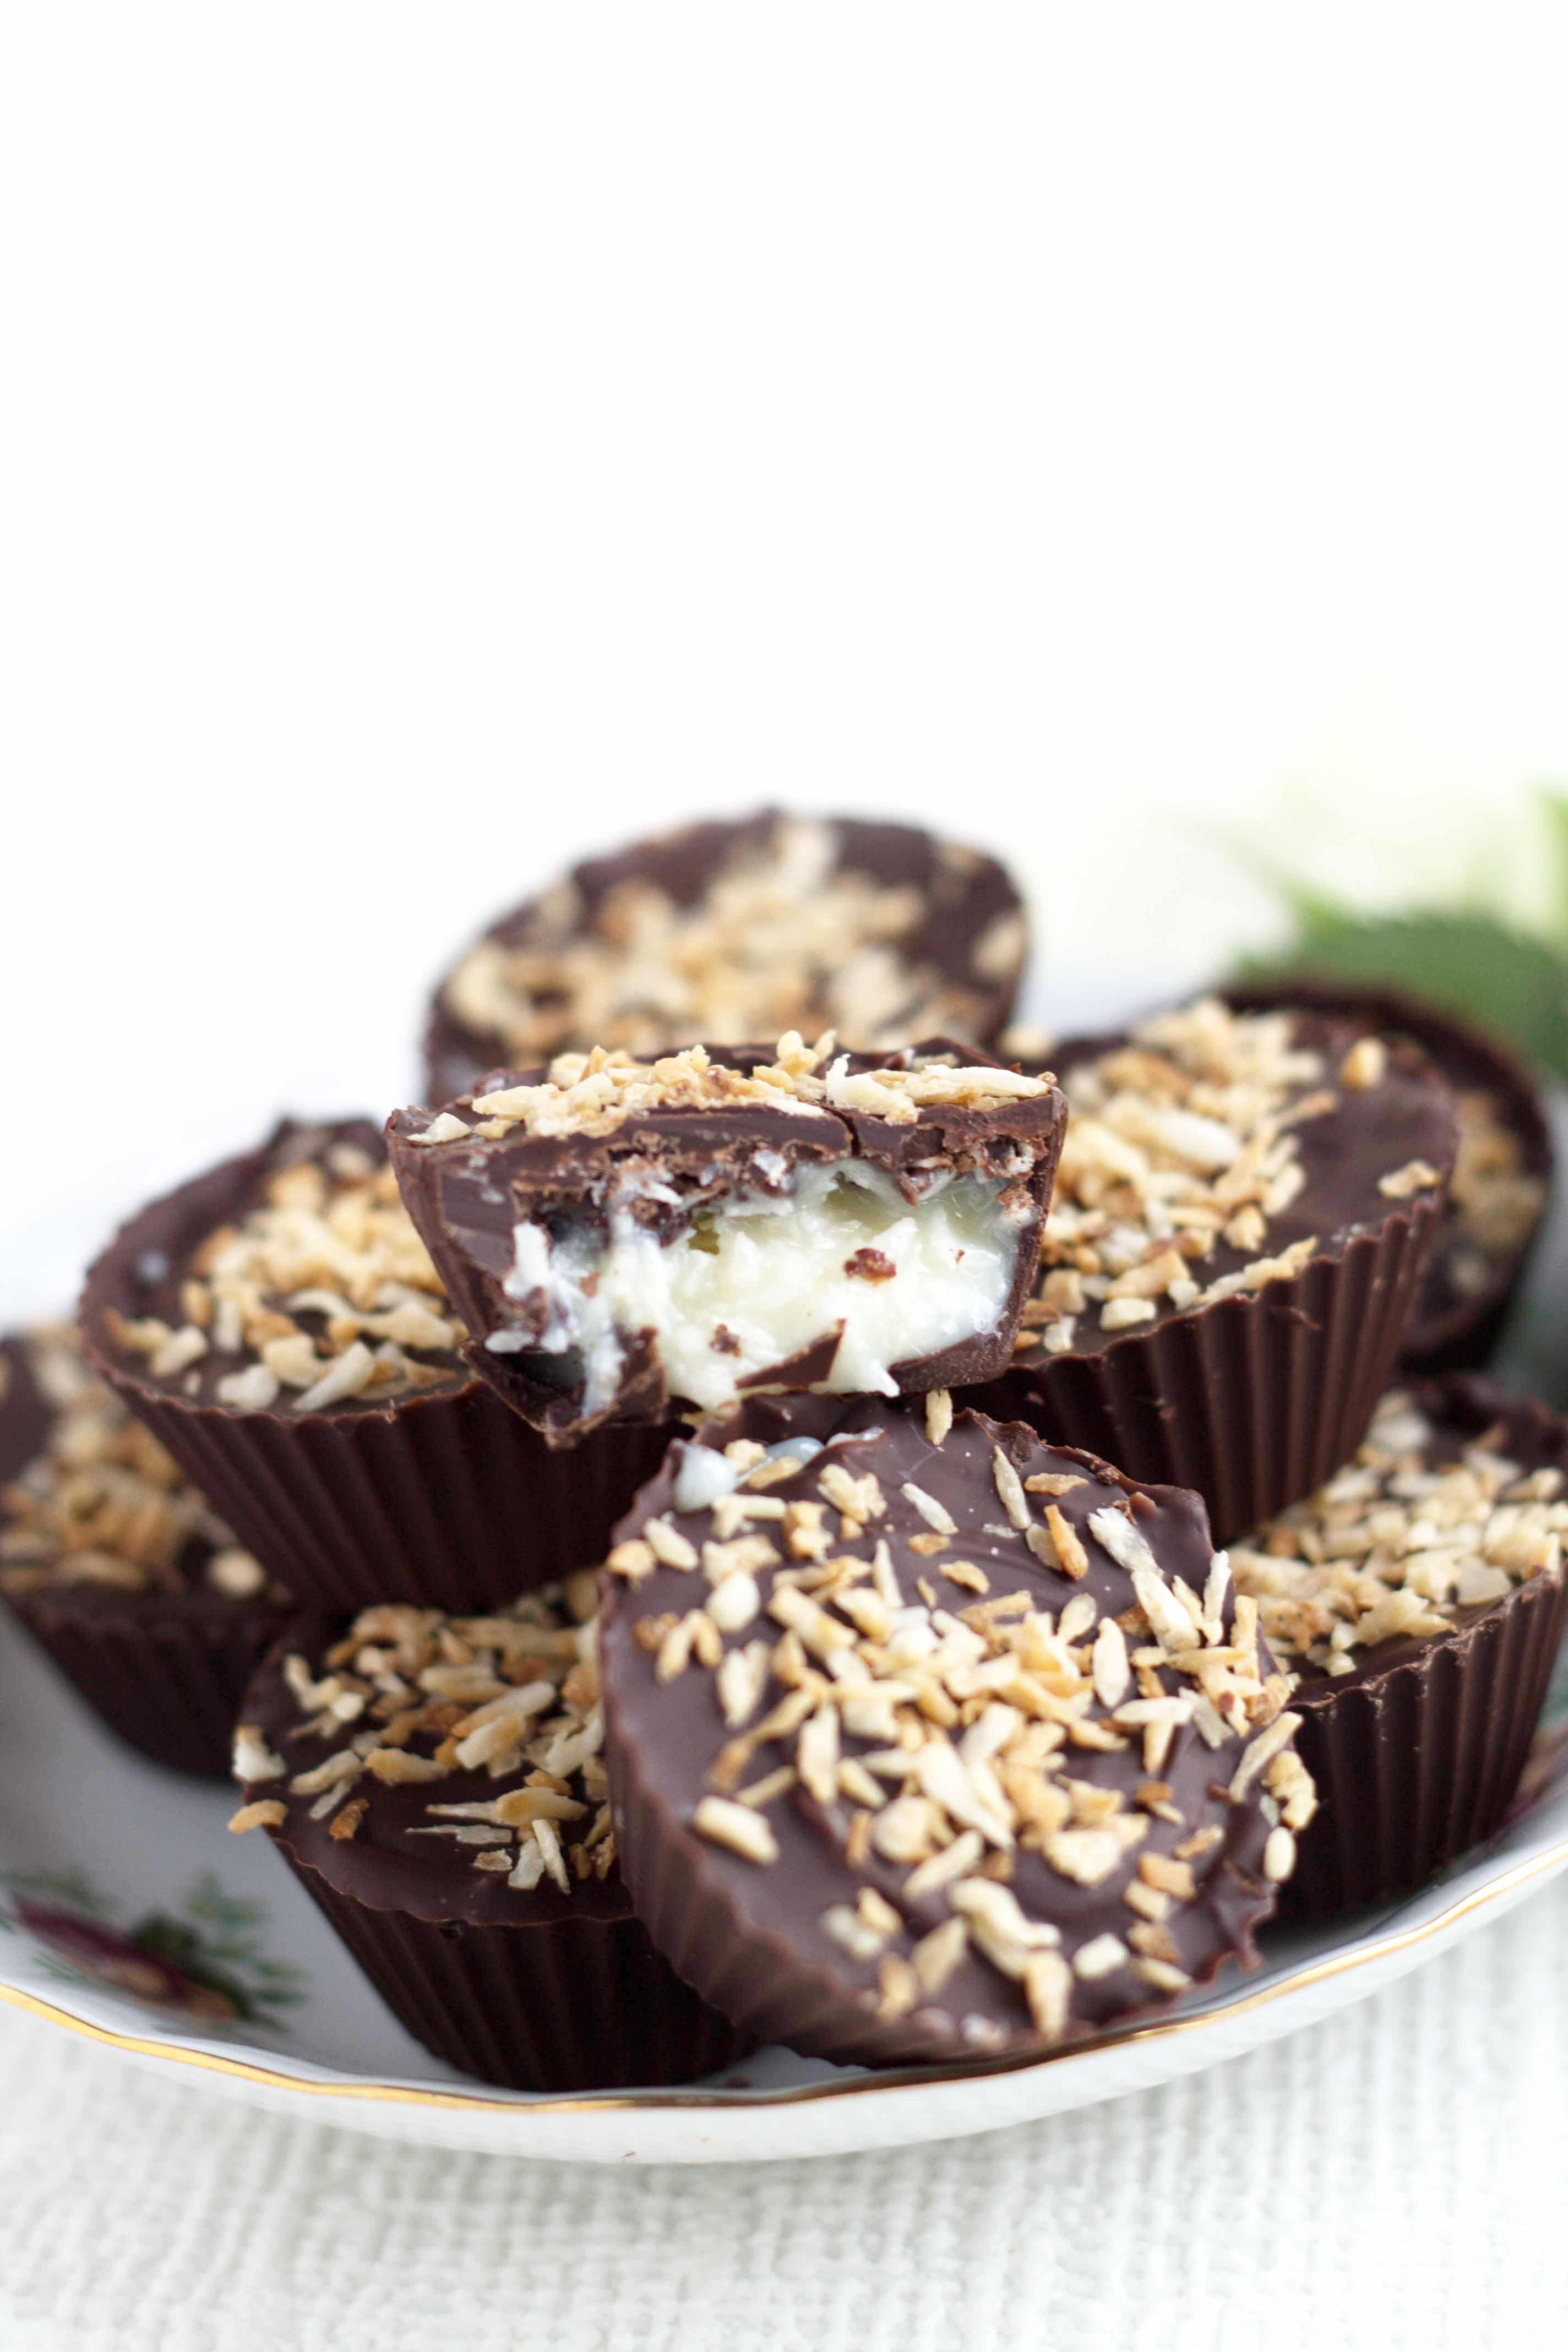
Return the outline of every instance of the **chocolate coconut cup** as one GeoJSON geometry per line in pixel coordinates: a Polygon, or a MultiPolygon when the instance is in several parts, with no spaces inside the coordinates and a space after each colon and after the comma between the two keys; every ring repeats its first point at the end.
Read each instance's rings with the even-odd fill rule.
{"type": "Polygon", "coordinates": [[[1305,1005],[1330,1018],[1361,1021],[1372,1029],[1411,1036],[1453,1087],[1458,1102],[1460,1146],[1449,1202],[1398,1360],[1405,1370],[1426,1375],[1480,1368],[1490,1359],[1527,1273],[1549,1202],[1555,1155],[1540,1087],[1527,1066],[1500,1038],[1449,1011],[1392,988],[1355,987],[1332,979],[1292,975],[1226,989],[1226,1001],[1239,1010],[1305,1005]],[[1496,1177],[1489,1185],[1484,1162],[1500,1150],[1515,1165],[1502,1173],[1512,1199],[1506,1223],[1496,1216],[1496,1177]]]}
{"type": "MultiPolygon", "coordinates": [[[[1354,1452],[1393,1369],[1444,1222],[1446,1187],[1458,1143],[1452,1097],[1431,1064],[1414,1044],[1388,1042],[1385,1075],[1375,1087],[1339,1090],[1336,1110],[1300,1126],[1300,1192],[1269,1222],[1257,1255],[1279,1270],[1263,1276],[1245,1248],[1224,1246],[1193,1270],[1205,1287],[1193,1304],[1158,1300],[1153,1318],[1111,1332],[1100,1328],[1054,1354],[1047,1334],[1017,1355],[1010,1370],[965,1400],[999,1416],[1026,1419],[1050,1441],[1081,1446],[1142,1479],[1194,1488],[1205,1500],[1216,1541],[1224,1543],[1313,1490],[1354,1452]],[[1215,1276],[1229,1295],[1203,1295],[1215,1276]],[[1409,1187],[1389,1197],[1384,1180],[1409,1187]]],[[[1054,1055],[1069,1104],[1068,1137],[1053,1205],[1053,1226],[1063,1203],[1075,1126],[1084,1131],[1071,1094],[1074,1067],[1127,1045],[1125,1037],[1068,1041],[1054,1055]]],[[[1331,1076],[1363,1033],[1305,1015],[1295,1034],[1331,1076]]]]}
{"type": "MultiPolygon", "coordinates": [[[[237,1597],[203,1582],[204,1570],[219,1548],[208,1535],[194,1534],[179,1553],[179,1580],[139,1590],[58,1577],[10,1550],[0,1560],[0,1600],[112,1732],[153,1759],[183,1773],[216,1778],[227,1773],[233,1728],[246,1685],[288,1616],[288,1603],[278,1596],[237,1597]]],[[[14,1336],[0,1343],[0,1487],[19,1480],[44,1451],[58,1410],[37,1383],[26,1339],[14,1336]]],[[[21,1520],[7,1495],[0,1494],[0,1520],[14,1535],[21,1520]]]]}
{"type": "MultiPolygon", "coordinates": [[[[1319,1812],[1300,1840],[1297,1867],[1281,1893],[1281,1913],[1312,1918],[1406,1896],[1501,1826],[1513,1799],[1536,1728],[1568,1616],[1568,1579],[1561,1567],[1533,1575],[1489,1604],[1450,1609],[1448,1630],[1356,1649],[1351,1672],[1328,1675],[1285,1654],[1281,1662],[1303,1669],[1290,1706],[1301,1717],[1297,1747],[1318,1784],[1319,1812]]],[[[1405,1391],[1440,1435],[1431,1459],[1450,1460],[1481,1439],[1525,1471],[1568,1471],[1568,1423],[1541,1405],[1472,1376],[1454,1375],[1405,1391]]]]}
{"type": "Polygon", "coordinates": [[[824,1399],[767,1400],[680,1443],[624,1520],[604,1574],[599,1660],[618,1845],[639,1913],[679,1972],[753,2035],[838,2061],[883,2064],[1038,2054],[1161,2009],[1231,1964],[1255,1965],[1252,1931],[1268,1915],[1313,1798],[1291,1747],[1288,1685],[1257,1639],[1257,1604],[1233,1596],[1197,1496],[1138,1485],[1080,1452],[1045,1446],[1031,1430],[952,1409],[947,1399],[841,1402],[834,1427],[824,1399]]]}
{"type": "MultiPolygon", "coordinates": [[[[430,1800],[481,1805],[521,1780],[521,1771],[496,1778],[482,1767],[428,1781],[383,1786],[367,1773],[354,1793],[369,1792],[353,1837],[341,1836],[347,1804],[321,1817],[319,1798],[296,1794],[281,1773],[244,1782],[247,1807],[284,1812],[267,1833],[384,2001],[413,2036],[459,2071],[512,2089],[540,2092],[585,2091],[685,2082],[723,2067],[742,2048],[734,2030],[681,1981],[654,1949],[616,1872],[573,1879],[569,1893],[546,1881],[526,1893],[472,1867],[472,1850],[426,1830],[430,1800]]],[[[318,1661],[332,1630],[320,1620],[296,1622],[262,1666],[247,1696],[238,1758],[266,1763],[274,1746],[291,1777],[320,1764],[344,1735],[300,1737],[298,1704],[282,1674],[289,1654],[318,1661]]]]}
{"type": "Polygon", "coordinates": [[[984,1381],[1007,1364],[1034,1273],[1065,1121],[1065,1104],[1047,1078],[1023,1076],[946,1038],[874,1056],[805,1045],[797,1036],[777,1046],[698,1046],[650,1063],[619,1054],[600,1063],[498,1074],[436,1118],[419,1108],[393,1114],[386,1131],[402,1198],[472,1339],[467,1360],[551,1445],[573,1448],[613,1420],[668,1422],[673,1406],[712,1412],[761,1388],[900,1393],[984,1381]]]}
{"type": "Polygon", "coordinates": [[[286,1393],[260,1411],[225,1403],[216,1391],[225,1360],[211,1355],[171,1379],[160,1380],[116,1341],[116,1318],[179,1320],[182,1275],[205,1237],[243,1213],[268,1175],[323,1134],[382,1160],[385,1146],[371,1123],[350,1119],[313,1128],[285,1119],[258,1149],[228,1160],[150,1203],[120,1230],[89,1272],[79,1313],[95,1367],[231,1525],[240,1540],[304,1604],[344,1612],[377,1599],[413,1600],[441,1607],[479,1608],[599,1559],[616,1517],[658,1459],[668,1433],[658,1427],[604,1428],[568,1459],[558,1457],[449,1352],[432,1384],[380,1402],[362,1395],[302,1412],[286,1393]]]}
{"type": "Polygon", "coordinates": [[[552,888],[501,917],[437,986],[425,1042],[427,1098],[439,1106],[468,1091],[481,1074],[600,1045],[651,1054],[706,1038],[732,1042],[795,1028],[810,1036],[830,1027],[859,1048],[899,1045],[939,1031],[982,1048],[994,1045],[1010,1018],[1028,944],[1027,919],[1012,878],[994,858],[908,825],[762,812],[740,821],[696,823],[580,865],[552,888]],[[679,933],[679,967],[661,949],[679,933]]]}

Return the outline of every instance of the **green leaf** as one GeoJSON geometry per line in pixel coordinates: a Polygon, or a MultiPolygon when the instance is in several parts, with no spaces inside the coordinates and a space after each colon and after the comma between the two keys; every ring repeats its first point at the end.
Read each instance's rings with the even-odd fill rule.
{"type": "MultiPolygon", "coordinates": [[[[1499,1033],[1521,1053],[1560,1078],[1568,1078],[1568,962],[1549,944],[1479,912],[1434,909],[1396,916],[1363,915],[1294,891],[1290,894],[1297,934],[1282,950],[1245,959],[1234,976],[1250,981],[1298,973],[1400,988],[1468,1016],[1499,1033]]],[[[1563,803],[1563,854],[1568,859],[1568,803],[1563,803]]]]}
{"type": "Polygon", "coordinates": [[[1538,795],[1555,874],[1553,898],[1553,930],[1558,942],[1568,949],[1568,794],[1542,786],[1538,795]]]}

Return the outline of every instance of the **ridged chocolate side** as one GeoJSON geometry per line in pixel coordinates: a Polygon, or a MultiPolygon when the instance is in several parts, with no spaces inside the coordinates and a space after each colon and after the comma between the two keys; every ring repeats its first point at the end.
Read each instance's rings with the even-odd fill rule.
{"type": "Polygon", "coordinates": [[[457,1393],[416,1396],[386,1412],[313,1414],[237,1413],[159,1393],[99,1351],[97,1366],[251,1551],[306,1605],[342,1614],[382,1601],[410,1601],[459,1612],[481,1610],[603,1559],[613,1525],[661,1457],[671,1431],[664,1425],[606,1426],[571,1453],[556,1453],[478,1381],[457,1393]]]}
{"type": "Polygon", "coordinates": [[[1402,1643],[1399,1662],[1334,1683],[1319,1679],[1299,1689],[1290,1705],[1303,1717],[1296,1746],[1317,1783],[1321,1810],[1299,1842],[1296,1870],[1281,1891],[1280,1915],[1318,1918],[1357,1906],[1389,1902],[1411,1892],[1500,1826],[1516,1789],[1542,1709],[1568,1613],[1568,1580],[1561,1574],[1519,1586],[1465,1626],[1417,1647],[1402,1643]]]}
{"type": "Polygon", "coordinates": [[[1390,1377],[1443,1216],[1442,1205],[1429,1197],[1390,1213],[1374,1233],[1357,1234],[1339,1250],[1312,1258],[1299,1275],[1121,1335],[1098,1352],[1040,1358],[964,1396],[963,1402],[1003,1420],[1023,1419],[1048,1442],[1096,1453],[1137,1480],[1194,1487],[1206,1503],[1216,1544],[1220,1546],[1313,1491],[1355,1452],[1390,1377]]]}
{"type": "Polygon", "coordinates": [[[415,2038],[459,2070],[491,2083],[524,2091],[565,2092],[679,2084],[718,2070],[733,2060],[743,2047],[733,2027],[693,1993],[655,1950],[645,1927],[635,1917],[565,1919],[521,1927],[442,1924],[372,1907],[339,1892],[279,1838],[273,1841],[383,1999],[415,2038]]]}
{"type": "Polygon", "coordinates": [[[11,1611],[112,1732],[154,1760],[176,1771],[204,1777],[227,1777],[234,1725],[248,1678],[286,1621],[286,1611],[231,1602],[192,1605],[154,1594],[121,1596],[46,1587],[5,1596],[11,1611]]]}

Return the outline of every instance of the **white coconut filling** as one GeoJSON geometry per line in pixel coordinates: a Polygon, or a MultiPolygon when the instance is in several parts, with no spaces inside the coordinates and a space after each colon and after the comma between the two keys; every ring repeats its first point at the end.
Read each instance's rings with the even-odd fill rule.
{"type": "Polygon", "coordinates": [[[994,1330],[1010,1294],[1027,1202],[1001,1203],[1005,1181],[962,1176],[910,1203],[888,1174],[858,1160],[800,1167],[785,1195],[734,1194],[665,1244],[625,1206],[611,1209],[608,1243],[587,1223],[555,1234],[530,1221],[514,1228],[515,1266],[503,1286],[512,1298],[544,1304],[544,1330],[498,1329],[486,1343],[494,1351],[557,1359],[534,1367],[542,1378],[583,1380],[584,1411],[598,1412],[613,1400],[624,1365],[624,1335],[652,1332],[670,1393],[709,1409],[727,1403],[748,1379],[773,1368],[838,1329],[838,1346],[822,1387],[835,1392],[898,1393],[890,1368],[994,1330]]]}

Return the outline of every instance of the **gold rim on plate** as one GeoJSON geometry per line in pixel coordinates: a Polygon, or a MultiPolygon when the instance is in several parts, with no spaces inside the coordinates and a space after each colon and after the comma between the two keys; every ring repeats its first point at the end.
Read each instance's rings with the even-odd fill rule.
{"type": "Polygon", "coordinates": [[[378,2102],[458,2111],[478,2109],[521,2115],[762,2109],[994,2077],[1054,2065],[1110,2048],[1184,2034],[1261,2010],[1289,1992],[1296,1992],[1420,1944],[1475,1911],[1568,1864],[1567,1832],[1543,1852],[1457,1900],[1424,1925],[1384,1934],[1370,1944],[1331,1954],[1256,1990],[1199,2015],[1173,2017],[1135,2026],[1046,2055],[960,2067],[904,2069],[787,2088],[723,2093],[669,2089],[555,2098],[374,2083],[350,2079],[316,2082],[243,2060],[97,2026],[16,1986],[0,1985],[0,2001],[100,2045],[310,2097],[378,2102]]]}

